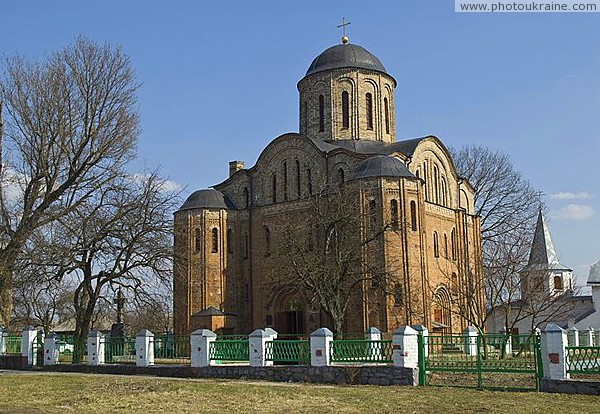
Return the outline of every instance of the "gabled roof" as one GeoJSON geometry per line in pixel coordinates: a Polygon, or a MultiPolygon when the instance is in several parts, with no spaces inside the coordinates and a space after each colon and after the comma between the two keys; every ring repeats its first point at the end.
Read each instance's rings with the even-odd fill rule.
{"type": "Polygon", "coordinates": [[[587,282],[587,284],[594,285],[598,284],[599,286],[600,284],[600,260],[591,265],[587,282]]]}
{"type": "Polygon", "coordinates": [[[538,217],[535,231],[527,267],[530,270],[573,270],[560,263],[559,258],[554,247],[548,227],[541,211],[540,210],[538,217]]]}
{"type": "Polygon", "coordinates": [[[213,306],[210,306],[197,312],[192,315],[193,316],[225,316],[225,313],[219,309],[213,306]]]}

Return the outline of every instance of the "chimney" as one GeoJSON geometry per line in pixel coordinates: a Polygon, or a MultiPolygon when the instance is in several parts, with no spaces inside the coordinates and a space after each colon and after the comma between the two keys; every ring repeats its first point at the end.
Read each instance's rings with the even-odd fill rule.
{"type": "Polygon", "coordinates": [[[244,169],[244,162],[242,161],[230,161],[229,164],[229,177],[230,177],[238,171],[244,169]]]}

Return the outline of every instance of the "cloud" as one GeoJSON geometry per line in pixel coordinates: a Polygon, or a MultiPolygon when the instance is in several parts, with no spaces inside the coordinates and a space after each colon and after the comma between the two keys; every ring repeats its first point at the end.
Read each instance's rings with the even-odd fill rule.
{"type": "Polygon", "coordinates": [[[595,215],[595,211],[592,207],[588,205],[578,204],[569,204],[567,206],[555,211],[550,214],[554,219],[561,220],[574,220],[579,221],[586,220],[590,218],[595,215]]]}
{"type": "Polygon", "coordinates": [[[590,198],[590,194],[589,193],[584,191],[585,192],[576,192],[578,193],[570,192],[560,192],[553,194],[549,195],[551,199],[566,200],[582,200],[590,198]]]}

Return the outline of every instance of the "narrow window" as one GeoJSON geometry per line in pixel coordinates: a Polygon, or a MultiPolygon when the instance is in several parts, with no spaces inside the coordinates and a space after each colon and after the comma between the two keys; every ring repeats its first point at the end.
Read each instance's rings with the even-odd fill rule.
{"type": "Polygon", "coordinates": [[[272,179],[272,202],[275,203],[277,202],[277,178],[276,174],[273,174],[272,179]]]}
{"type": "Polygon", "coordinates": [[[345,174],[343,169],[341,168],[339,168],[338,171],[338,182],[340,186],[343,186],[345,182],[345,174]]]}
{"type": "Polygon", "coordinates": [[[446,258],[450,257],[448,255],[448,240],[447,235],[448,234],[444,233],[444,257],[446,258]]]}
{"type": "Polygon", "coordinates": [[[417,221],[416,204],[414,200],[410,202],[411,225],[411,230],[413,231],[417,231],[417,221]]]}
{"type": "Polygon", "coordinates": [[[457,253],[456,236],[456,232],[454,228],[451,233],[451,246],[452,260],[454,260],[454,262],[457,258],[457,253]]]}
{"type": "Polygon", "coordinates": [[[271,236],[270,229],[266,226],[264,226],[265,247],[265,256],[270,256],[271,250],[271,236]]]}
{"type": "Polygon", "coordinates": [[[305,136],[307,134],[308,122],[308,102],[306,101],[304,101],[304,132],[305,136]]]}
{"type": "Polygon", "coordinates": [[[284,196],[284,200],[287,201],[288,199],[288,179],[287,162],[284,162],[283,165],[283,178],[284,196]]]}
{"type": "Polygon", "coordinates": [[[402,294],[402,288],[401,284],[397,283],[395,284],[394,285],[393,291],[394,301],[394,306],[397,307],[402,306],[403,301],[402,294]]]}
{"type": "Polygon", "coordinates": [[[369,200],[369,217],[371,229],[374,230],[376,226],[377,222],[376,209],[376,204],[375,200],[371,200],[370,202],[369,200]]]}
{"type": "Polygon", "coordinates": [[[349,128],[350,124],[349,119],[349,95],[347,91],[343,91],[342,94],[342,128],[349,128]]]}
{"type": "Polygon", "coordinates": [[[390,209],[391,225],[393,229],[398,229],[398,203],[396,199],[392,199],[390,203],[390,209]]]}
{"type": "Polygon", "coordinates": [[[319,95],[319,132],[323,132],[325,128],[325,116],[324,99],[323,95],[319,95]]]}
{"type": "Polygon", "coordinates": [[[424,183],[425,197],[426,201],[429,201],[429,192],[428,179],[429,181],[428,172],[428,168],[427,161],[425,161],[423,167],[423,177],[424,183]]]}
{"type": "Polygon", "coordinates": [[[227,231],[227,250],[229,254],[232,254],[233,252],[233,231],[230,227],[227,231]]]}
{"type": "Polygon", "coordinates": [[[433,235],[433,243],[434,257],[439,257],[439,249],[438,236],[437,232],[434,232],[433,235]]]}
{"type": "Polygon", "coordinates": [[[367,125],[367,129],[372,131],[373,127],[373,110],[372,95],[371,93],[367,93],[365,99],[366,117],[367,125]]]}
{"type": "Polygon", "coordinates": [[[217,253],[218,251],[219,238],[218,235],[218,230],[217,228],[213,228],[212,231],[212,253],[217,253]]]}
{"type": "Polygon", "coordinates": [[[306,172],[307,178],[307,188],[309,196],[312,196],[313,194],[312,176],[310,168],[309,170],[308,168],[306,172]]]}
{"type": "Polygon", "coordinates": [[[195,239],[195,252],[200,252],[201,248],[202,241],[201,238],[201,232],[199,228],[196,228],[194,233],[195,239]]]}
{"type": "Polygon", "coordinates": [[[436,204],[439,204],[439,187],[438,170],[437,166],[434,166],[433,169],[434,189],[434,199],[436,204]]]}
{"type": "Polygon", "coordinates": [[[387,97],[385,98],[384,99],[384,109],[385,125],[385,129],[387,135],[388,133],[389,135],[390,131],[389,112],[388,101],[387,97]]]}
{"type": "Polygon", "coordinates": [[[313,252],[314,250],[314,243],[313,234],[314,232],[312,227],[310,227],[308,231],[307,240],[307,249],[309,252],[313,252]]]}
{"type": "Polygon", "coordinates": [[[562,290],[563,288],[563,282],[561,276],[554,276],[554,289],[557,290],[562,290]]]}
{"type": "Polygon", "coordinates": [[[247,187],[244,187],[243,194],[244,192],[244,202],[245,208],[248,208],[250,203],[250,201],[249,192],[247,187]]]}
{"type": "Polygon", "coordinates": [[[248,234],[246,233],[244,233],[244,243],[243,258],[246,259],[248,258],[249,248],[249,241],[248,234]]]}
{"type": "Polygon", "coordinates": [[[300,198],[301,196],[301,176],[300,163],[297,159],[295,162],[296,168],[296,187],[297,197],[300,198]]]}

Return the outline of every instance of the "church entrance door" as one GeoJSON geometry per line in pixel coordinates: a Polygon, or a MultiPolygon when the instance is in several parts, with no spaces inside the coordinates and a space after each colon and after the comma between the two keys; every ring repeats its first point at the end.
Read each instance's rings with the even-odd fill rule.
{"type": "Polygon", "coordinates": [[[291,296],[283,300],[280,307],[281,310],[275,314],[275,330],[280,334],[294,336],[299,336],[304,334],[304,309],[303,302],[296,296],[291,296]]]}

